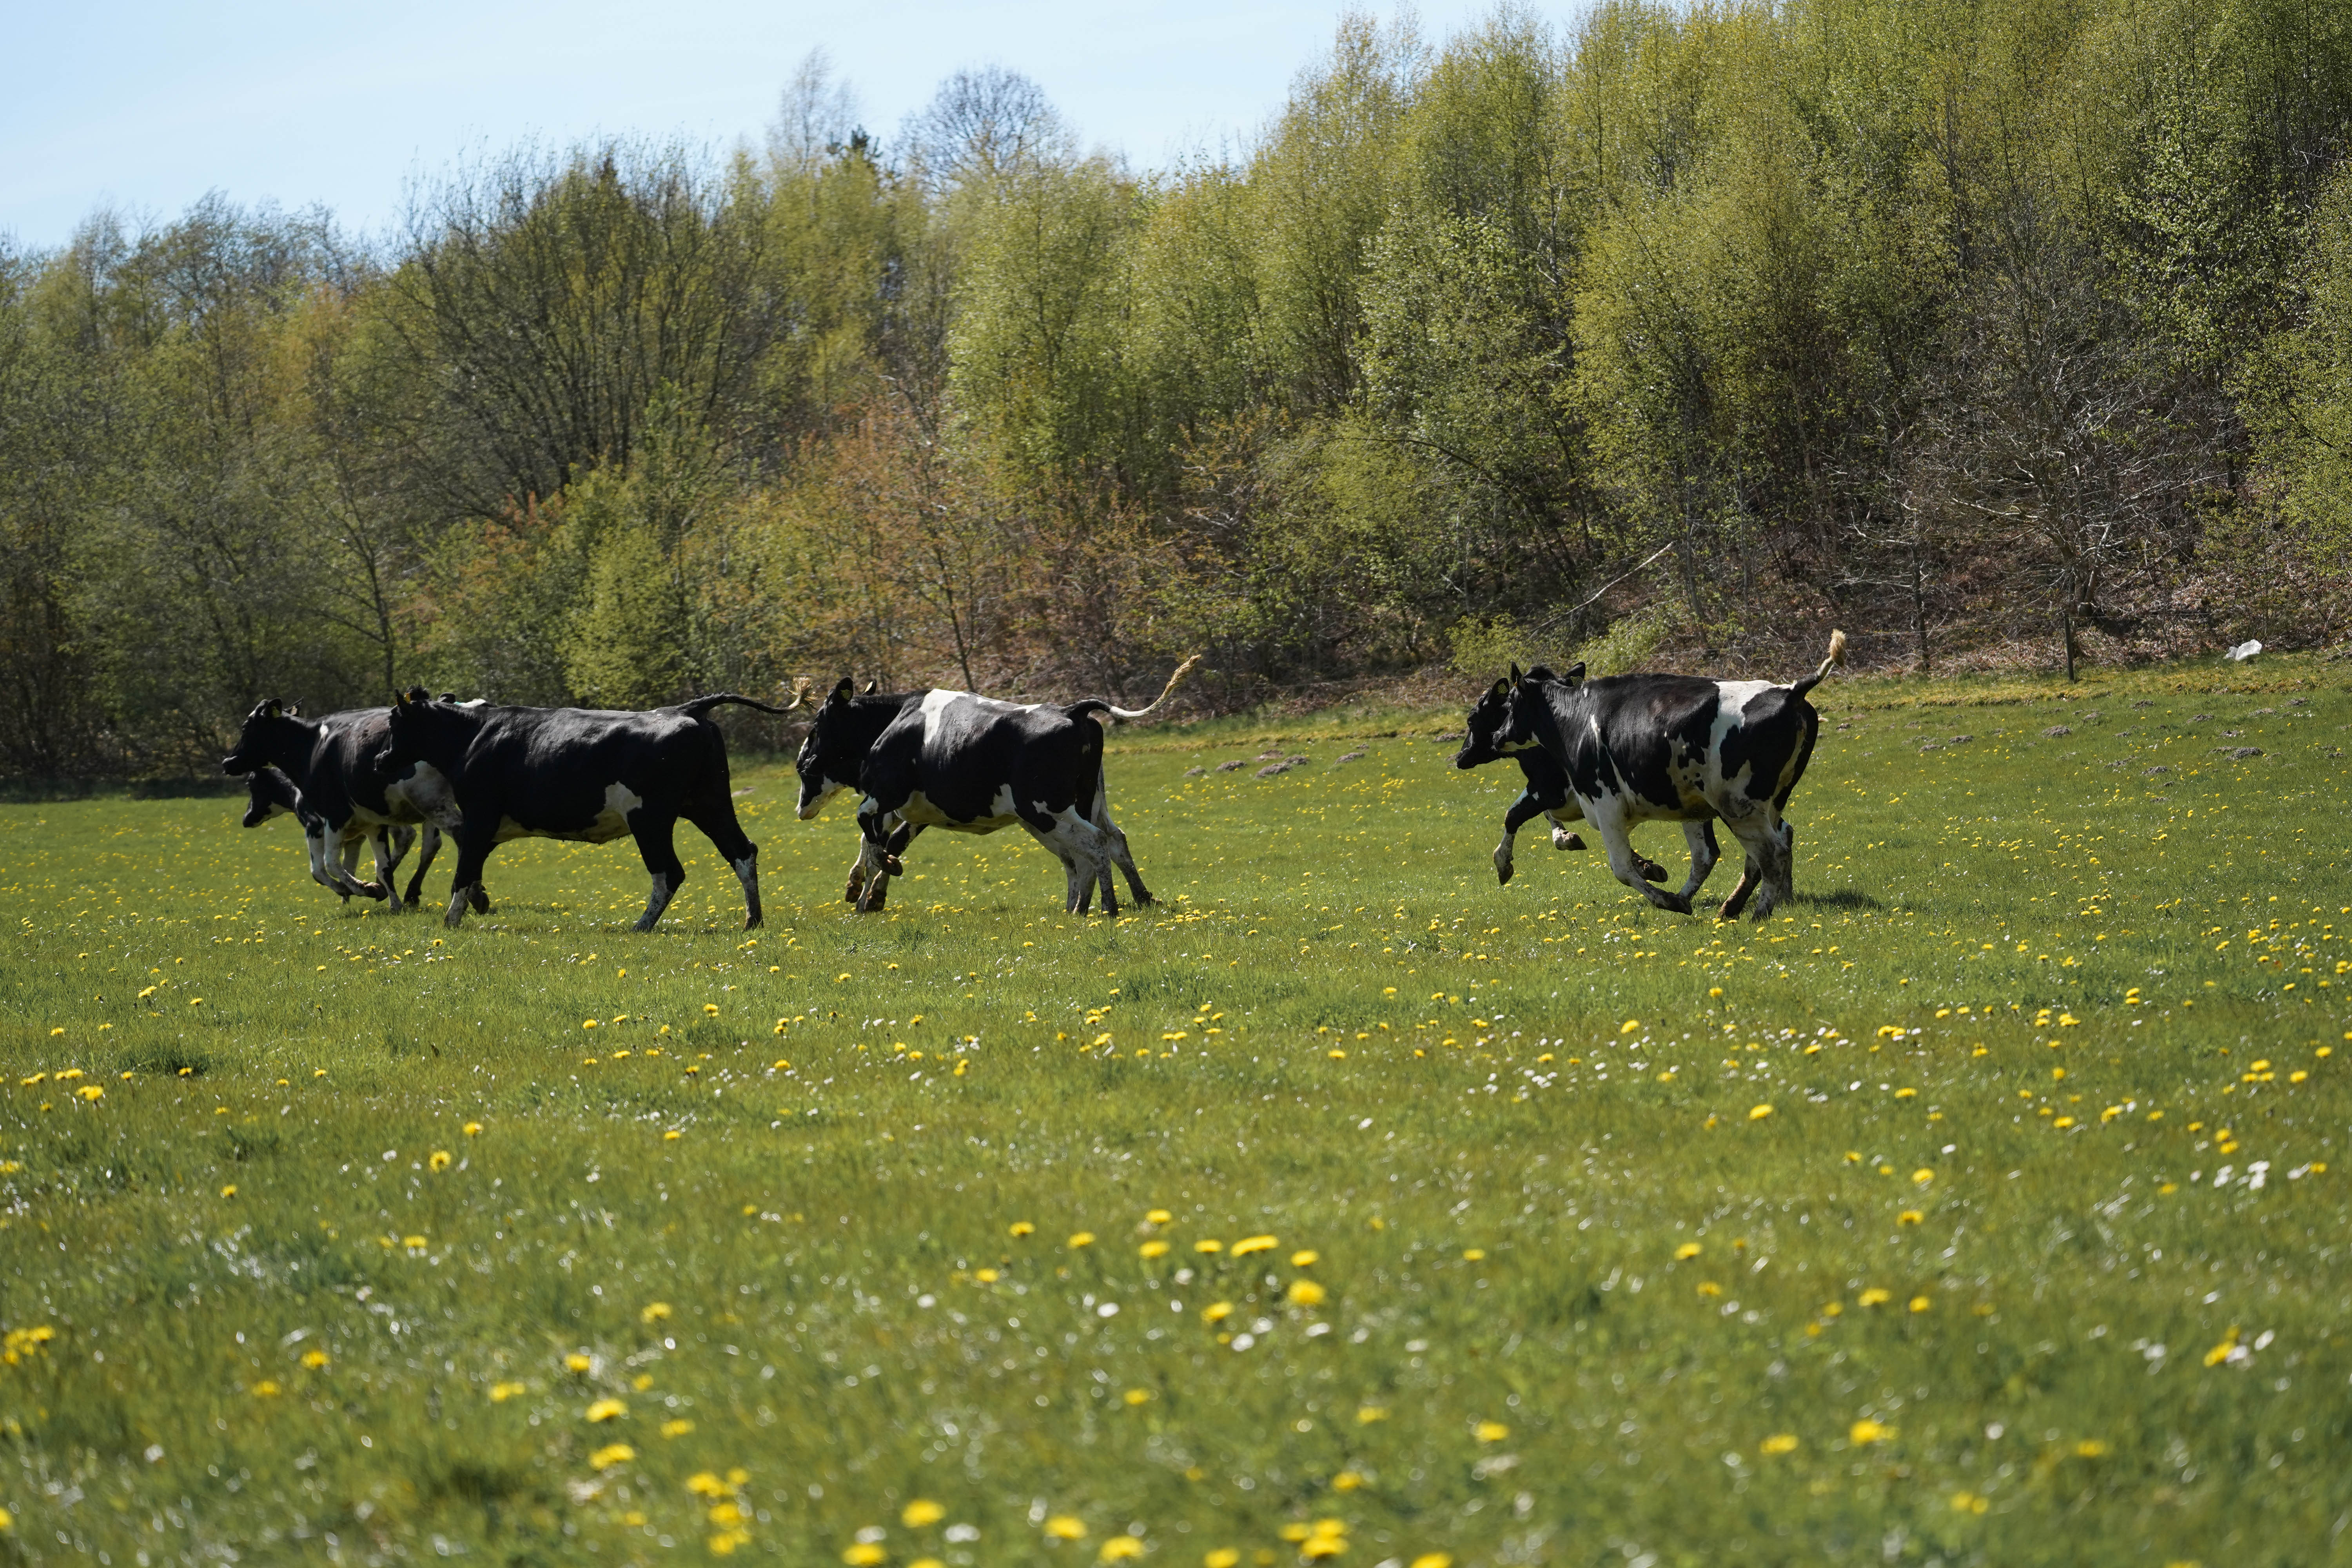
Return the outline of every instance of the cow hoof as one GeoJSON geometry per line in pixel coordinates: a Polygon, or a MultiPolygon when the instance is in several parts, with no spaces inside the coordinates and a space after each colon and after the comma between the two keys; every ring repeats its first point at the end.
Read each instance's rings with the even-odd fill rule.
{"type": "Polygon", "coordinates": [[[1667,878],[1667,873],[1664,868],[1655,862],[1642,859],[1637,861],[1638,868],[1644,879],[1651,882],[1664,882],[1667,878]]]}
{"type": "Polygon", "coordinates": [[[1687,915],[1692,912],[1692,906],[1689,899],[1675,893],[1659,893],[1656,897],[1660,906],[1673,912],[1687,915]]]}
{"type": "Polygon", "coordinates": [[[1587,847],[1577,834],[1556,828],[1550,837],[1556,851],[1581,851],[1587,847]]]}
{"type": "Polygon", "coordinates": [[[762,918],[761,914],[755,912],[747,916],[743,930],[758,930],[762,925],[762,918]]]}
{"type": "Polygon", "coordinates": [[[478,890],[469,895],[470,907],[478,913],[488,915],[493,912],[492,901],[484,894],[478,890]]]}
{"type": "Polygon", "coordinates": [[[1139,891],[1135,894],[1134,900],[1135,904],[1139,909],[1156,905],[1159,901],[1155,897],[1148,892],[1139,891]]]}
{"type": "Polygon", "coordinates": [[[1515,865],[1511,860],[1496,859],[1496,868],[1499,885],[1507,886],[1515,873],[1515,865]]]}
{"type": "Polygon", "coordinates": [[[893,877],[902,877],[906,874],[903,863],[897,855],[885,855],[883,862],[883,868],[887,874],[893,877]]]}
{"type": "Polygon", "coordinates": [[[649,932],[654,929],[658,917],[647,914],[639,918],[632,926],[633,931],[640,934],[649,932]]]}
{"type": "Polygon", "coordinates": [[[380,884],[372,882],[361,885],[358,890],[361,894],[372,900],[381,901],[387,899],[389,890],[380,884]]]}

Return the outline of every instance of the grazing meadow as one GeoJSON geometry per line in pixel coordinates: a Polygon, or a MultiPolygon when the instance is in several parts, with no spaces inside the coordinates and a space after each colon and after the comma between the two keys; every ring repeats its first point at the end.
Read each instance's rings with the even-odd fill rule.
{"type": "MultiPolygon", "coordinates": [[[[290,823],[240,830],[241,797],[0,805],[0,1557],[107,1563],[771,1560],[874,1565],[1180,1564],[2323,1563],[2352,1553],[2352,1202],[2347,666],[2297,657],[2040,680],[1830,680],[1821,744],[1795,802],[1798,901],[1764,924],[1667,916],[1530,830],[1507,888],[1487,860],[1517,771],[1450,767],[1458,713],[1373,710],[1116,732],[1110,796],[1160,903],[1111,921],[1063,915],[1060,868],[1021,835],[919,839],[884,914],[856,918],[839,900],[855,839],[846,805],[799,824],[788,767],[738,766],[770,922],[747,934],[733,877],[688,832],[688,883],[655,933],[631,934],[645,879],[630,847],[514,843],[488,864],[489,917],[393,916],[313,886],[290,823]]],[[[1652,826],[1635,842],[1681,879],[1680,835],[1652,826]]]]}

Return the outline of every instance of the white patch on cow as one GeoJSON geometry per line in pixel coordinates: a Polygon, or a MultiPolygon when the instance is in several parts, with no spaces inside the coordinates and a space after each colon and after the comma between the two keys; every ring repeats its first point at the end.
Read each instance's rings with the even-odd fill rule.
{"type": "Polygon", "coordinates": [[[596,843],[608,842],[630,832],[626,816],[643,805],[643,799],[618,782],[607,785],[603,808],[591,829],[581,837],[596,843]]]}
{"type": "Polygon", "coordinates": [[[434,766],[420,763],[411,769],[407,775],[386,785],[387,804],[395,809],[391,820],[404,822],[430,822],[444,832],[456,833],[463,824],[450,781],[434,766]]]}
{"type": "MultiPolygon", "coordinates": [[[[1718,700],[1698,783],[1700,791],[1712,800],[1724,789],[1746,789],[1749,768],[1744,765],[1738,777],[1727,777],[1720,772],[1723,749],[1727,737],[1742,724],[1745,707],[1760,694],[1776,689],[1773,682],[1756,680],[1716,680],[1718,700]]],[[[1780,781],[1769,781],[1775,789],[1780,781]]],[[[1773,793],[1770,788],[1757,793],[1773,793]]]]}
{"type": "Polygon", "coordinates": [[[445,913],[445,925],[452,930],[460,925],[468,903],[468,889],[454,886],[445,913]]]}
{"type": "MultiPolygon", "coordinates": [[[[894,815],[898,822],[923,827],[940,827],[954,831],[986,834],[1012,826],[1021,819],[1009,785],[1000,785],[990,804],[988,816],[971,819],[953,819],[919,790],[910,793],[906,803],[894,815]]],[[[1042,813],[1047,809],[1041,802],[1038,810],[1042,813]]]]}

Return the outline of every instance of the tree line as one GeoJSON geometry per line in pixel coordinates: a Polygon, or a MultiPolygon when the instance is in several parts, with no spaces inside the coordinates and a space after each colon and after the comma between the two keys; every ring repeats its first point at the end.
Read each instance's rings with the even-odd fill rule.
{"type": "Polygon", "coordinates": [[[0,248],[0,771],[33,778],[200,769],[257,697],[355,706],[414,681],[507,701],[631,707],[838,673],[1014,695],[1153,689],[1176,657],[1205,649],[1212,704],[1424,665],[1588,653],[1620,668],[1673,653],[1721,668],[1779,668],[1844,626],[1862,662],[1890,668],[2154,657],[2245,634],[2305,646],[2344,635],[2352,523],[2352,9],[2315,0],[1734,0],[1685,6],[1611,0],[1565,28],[1508,7],[1442,43],[1355,17],[1245,146],[1144,173],[1086,146],[1032,82],[1003,68],[960,73],[891,139],[869,135],[818,56],[793,81],[763,143],[722,153],[631,139],[483,156],[418,188],[392,235],[357,240],[325,215],[206,199],[167,224],[95,214],[61,249],[0,248]]]}

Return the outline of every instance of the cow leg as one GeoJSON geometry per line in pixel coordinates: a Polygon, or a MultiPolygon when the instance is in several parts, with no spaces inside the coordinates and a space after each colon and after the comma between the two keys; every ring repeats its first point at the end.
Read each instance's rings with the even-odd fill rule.
{"type": "Polygon", "coordinates": [[[675,850],[673,837],[676,816],[641,806],[628,814],[629,826],[651,880],[646,909],[633,928],[640,933],[652,931],[685,879],[685,869],[675,850]]]}
{"type": "Polygon", "coordinates": [[[757,850],[740,826],[730,800],[722,795],[718,803],[688,815],[688,820],[709,838],[736,874],[744,890],[747,910],[746,930],[756,929],[763,922],[756,865],[757,850]]]}
{"type": "Polygon", "coordinates": [[[315,882],[335,892],[341,902],[348,904],[355,884],[334,873],[335,863],[330,853],[323,826],[317,832],[311,832],[306,826],[304,833],[306,849],[310,864],[310,873],[315,882]]]}
{"type": "Polygon", "coordinates": [[[1119,912],[1113,886],[1111,858],[1106,845],[1106,837],[1079,811],[1072,808],[1057,812],[1019,812],[1023,823],[1042,844],[1062,860],[1070,876],[1065,912],[1087,913],[1096,884],[1100,884],[1104,914],[1114,917],[1119,912]]]}
{"type": "Polygon", "coordinates": [[[314,877],[347,899],[353,894],[375,900],[385,899],[387,890],[379,885],[360,881],[354,872],[362,846],[362,837],[352,835],[348,824],[344,832],[334,836],[330,849],[329,829],[323,829],[314,841],[314,877]]]}
{"type": "MultiPolygon", "coordinates": [[[[1507,885],[1515,873],[1514,854],[1516,834],[1528,821],[1545,811],[1545,804],[1531,786],[1523,792],[1507,809],[1504,821],[1502,836],[1491,857],[1500,885],[1507,885]]],[[[1555,844],[1559,830],[1555,827],[1555,844]]]]}
{"type": "Polygon", "coordinates": [[[1722,919],[1736,919],[1752,893],[1754,900],[1754,919],[1760,921],[1790,895],[1790,847],[1793,836],[1785,835],[1769,801],[1745,803],[1748,808],[1739,815],[1725,814],[1724,819],[1741,844],[1746,861],[1741,880],[1718,912],[1722,919]]]}
{"type": "Polygon", "coordinates": [[[1585,816],[1600,834],[1614,877],[1622,884],[1642,893],[1654,906],[1685,914],[1690,913],[1689,899],[1653,885],[1643,876],[1639,858],[1632,847],[1622,807],[1612,796],[1585,806],[1585,816]]]}
{"type": "Polygon", "coordinates": [[[442,837],[439,827],[428,819],[420,828],[420,859],[406,889],[405,897],[412,906],[421,906],[421,891],[425,875],[437,855],[442,837]]]}
{"type": "Polygon", "coordinates": [[[1680,891],[1685,900],[1694,896],[1709,877],[1720,858],[1719,847],[1714,832],[1713,818],[1684,821],[1682,827],[1690,858],[1690,867],[1685,882],[1680,891]]]}
{"type": "Polygon", "coordinates": [[[370,829],[369,841],[374,855],[377,884],[385,889],[388,912],[400,913],[406,908],[396,881],[396,868],[404,852],[404,846],[400,845],[391,830],[380,825],[370,829]]]}
{"type": "Polygon", "coordinates": [[[488,856],[495,845],[496,826],[502,814],[494,810],[466,818],[467,826],[455,834],[458,854],[450,896],[445,912],[445,926],[453,930],[459,928],[467,907],[479,893],[479,882],[488,856]],[[474,826],[478,820],[491,824],[487,828],[474,826]]]}
{"type": "MultiPolygon", "coordinates": [[[[1156,901],[1141,879],[1126,837],[1112,818],[1108,808],[1107,791],[1098,777],[1091,821],[1101,836],[1109,859],[1123,876],[1138,908],[1152,905],[1156,901]]],[[[1107,874],[1102,881],[1106,908],[1110,907],[1113,897],[1107,874]]]]}
{"type": "Polygon", "coordinates": [[[1564,816],[1557,812],[1549,812],[1545,815],[1551,823],[1550,838],[1556,851],[1582,851],[1586,847],[1581,837],[1568,827],[1568,823],[1580,818],[1564,816]]]}

